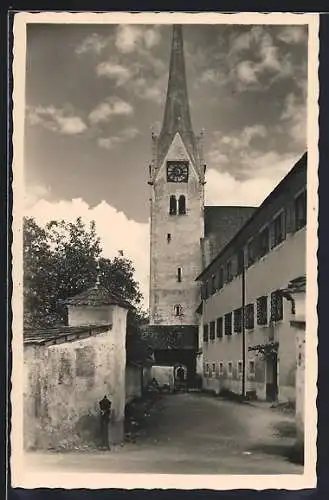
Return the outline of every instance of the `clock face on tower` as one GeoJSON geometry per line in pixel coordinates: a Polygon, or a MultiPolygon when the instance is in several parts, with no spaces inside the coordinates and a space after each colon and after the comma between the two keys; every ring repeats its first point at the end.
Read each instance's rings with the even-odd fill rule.
{"type": "Polygon", "coordinates": [[[167,161],[167,181],[170,182],[188,182],[188,161],[167,161]]]}

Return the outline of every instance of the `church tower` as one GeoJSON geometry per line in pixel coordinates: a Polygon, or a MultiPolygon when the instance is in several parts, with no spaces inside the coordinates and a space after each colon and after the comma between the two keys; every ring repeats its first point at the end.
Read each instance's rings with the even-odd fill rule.
{"type": "Polygon", "coordinates": [[[200,301],[198,285],[195,279],[201,271],[202,262],[200,241],[204,234],[204,184],[205,168],[202,150],[202,136],[198,137],[193,133],[189,106],[184,58],[182,25],[173,25],[168,86],[162,128],[158,136],[152,134],[153,155],[149,171],[150,197],[150,328],[153,332],[156,362],[168,364],[184,363],[190,373],[194,372],[197,347],[197,323],[196,310],[200,301]]]}

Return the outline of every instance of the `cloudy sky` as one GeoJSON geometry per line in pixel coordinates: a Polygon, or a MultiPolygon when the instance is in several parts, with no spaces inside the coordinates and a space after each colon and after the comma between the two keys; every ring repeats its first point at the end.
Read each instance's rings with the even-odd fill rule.
{"type": "MultiPolygon", "coordinates": [[[[167,25],[123,25],[31,24],[27,29],[25,159],[25,214],[35,217],[40,224],[55,218],[71,219],[81,215],[86,221],[95,220],[106,256],[114,256],[120,249],[133,260],[147,303],[148,285],[148,234],[149,198],[147,180],[151,151],[151,131],[158,131],[161,124],[168,75],[171,27],[167,25]]],[[[289,170],[306,149],[307,27],[300,26],[184,25],[184,36],[186,64],[191,112],[195,132],[205,131],[205,155],[208,167],[206,201],[208,205],[258,205],[289,170]]]]}

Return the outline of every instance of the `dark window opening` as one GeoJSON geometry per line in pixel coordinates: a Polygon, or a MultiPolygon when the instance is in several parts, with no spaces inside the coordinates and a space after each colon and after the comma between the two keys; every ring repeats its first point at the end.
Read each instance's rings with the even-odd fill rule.
{"type": "Polygon", "coordinates": [[[250,266],[255,262],[256,258],[256,244],[255,240],[251,240],[248,244],[247,249],[247,258],[248,266],[250,266]]]}
{"type": "Polygon", "coordinates": [[[254,329],[254,304],[247,304],[245,310],[245,323],[246,329],[254,329]]]}
{"type": "Polygon", "coordinates": [[[241,333],[242,329],[242,308],[239,308],[234,311],[234,332],[239,333],[241,333]]]}
{"type": "Polygon", "coordinates": [[[240,250],[239,251],[237,257],[237,272],[238,274],[242,274],[244,266],[244,250],[242,249],[240,250]]]}
{"type": "Polygon", "coordinates": [[[284,233],[284,213],[282,213],[274,219],[273,224],[273,247],[277,246],[278,245],[283,241],[285,236],[284,233]]]}
{"type": "Polygon", "coordinates": [[[208,342],[208,337],[209,339],[208,332],[208,324],[204,324],[203,327],[203,340],[204,342],[208,342]]]}
{"type": "Polygon", "coordinates": [[[210,340],[215,340],[215,321],[211,321],[210,324],[210,329],[209,336],[210,340]]]}
{"type": "Polygon", "coordinates": [[[282,295],[279,291],[275,291],[271,293],[271,321],[279,321],[283,319],[283,300],[282,295]]]}
{"type": "Polygon", "coordinates": [[[298,196],[295,200],[295,225],[296,231],[300,229],[306,225],[307,217],[307,199],[306,190],[298,196]]]}
{"type": "Polygon", "coordinates": [[[177,281],[180,282],[182,281],[182,269],[179,267],[177,270],[177,281]]]}
{"type": "Polygon", "coordinates": [[[230,261],[228,261],[226,265],[226,276],[227,282],[228,282],[232,281],[233,277],[232,268],[232,262],[230,261]]]}
{"type": "Polygon", "coordinates": [[[217,318],[217,338],[222,338],[223,336],[223,318],[221,317],[219,318],[217,318]]]}
{"type": "Polygon", "coordinates": [[[216,277],[214,274],[211,279],[211,292],[213,295],[216,291],[216,277]]]}
{"type": "Polygon", "coordinates": [[[173,195],[170,196],[169,214],[172,215],[176,215],[177,213],[177,208],[176,197],[173,195]]]}
{"type": "Polygon", "coordinates": [[[182,306],[178,304],[179,305],[176,305],[174,306],[175,316],[181,316],[182,314],[182,306]]]}
{"type": "Polygon", "coordinates": [[[254,375],[255,373],[255,362],[253,361],[249,361],[249,373],[250,375],[254,375]]]}
{"type": "Polygon", "coordinates": [[[267,227],[261,231],[259,235],[259,256],[261,257],[265,255],[269,252],[269,228],[267,227]]]}
{"type": "Polygon", "coordinates": [[[223,268],[221,268],[219,269],[218,282],[218,289],[219,289],[223,288],[224,278],[223,268]]]}
{"type": "Polygon", "coordinates": [[[180,216],[181,215],[185,215],[186,213],[186,200],[184,195],[180,195],[178,203],[179,209],[178,208],[180,216]]]}
{"type": "Polygon", "coordinates": [[[167,235],[167,243],[170,243],[171,241],[171,235],[169,232],[167,235]]]}
{"type": "Polygon", "coordinates": [[[267,324],[267,296],[262,296],[257,299],[257,324],[263,326],[267,324]]]}
{"type": "Polygon", "coordinates": [[[225,314],[225,335],[230,336],[232,335],[232,313],[229,313],[225,314]]]}

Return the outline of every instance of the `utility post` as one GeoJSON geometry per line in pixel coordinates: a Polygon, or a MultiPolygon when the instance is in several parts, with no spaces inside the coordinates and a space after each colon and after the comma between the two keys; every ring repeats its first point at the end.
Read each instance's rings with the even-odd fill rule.
{"type": "Polygon", "coordinates": [[[242,289],[241,288],[242,305],[242,387],[241,394],[242,398],[245,398],[246,392],[246,340],[245,329],[246,331],[245,324],[245,297],[246,293],[245,264],[245,253],[243,248],[242,253],[242,278],[241,283],[242,289]]]}

